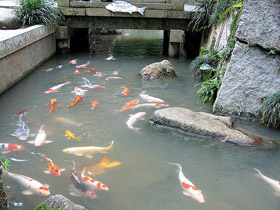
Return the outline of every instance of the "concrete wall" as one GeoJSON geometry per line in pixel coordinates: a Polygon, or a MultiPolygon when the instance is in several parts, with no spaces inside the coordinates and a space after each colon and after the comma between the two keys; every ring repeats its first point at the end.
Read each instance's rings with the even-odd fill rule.
{"type": "Polygon", "coordinates": [[[25,29],[13,30],[6,33],[10,33],[10,36],[7,36],[3,39],[0,38],[0,93],[6,90],[25,76],[44,62],[54,55],[56,51],[55,34],[55,29],[40,25],[36,25],[25,29]]]}

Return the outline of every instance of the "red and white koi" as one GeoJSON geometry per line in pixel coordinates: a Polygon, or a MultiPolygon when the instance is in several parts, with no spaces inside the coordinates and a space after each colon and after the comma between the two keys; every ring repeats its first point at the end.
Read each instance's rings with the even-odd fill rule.
{"type": "Polygon", "coordinates": [[[17,174],[9,172],[2,168],[3,174],[13,179],[21,185],[27,189],[23,191],[22,194],[29,195],[35,194],[47,196],[50,195],[49,186],[46,184],[44,185],[37,181],[32,178],[19,174],[17,174]]]}
{"type": "Polygon", "coordinates": [[[51,68],[44,70],[44,71],[48,72],[53,70],[55,68],[51,68]]]}
{"type": "Polygon", "coordinates": [[[76,69],[74,73],[75,74],[77,75],[82,74],[76,69]]]}
{"type": "Polygon", "coordinates": [[[130,117],[127,122],[127,124],[128,128],[136,132],[137,132],[141,129],[139,128],[137,128],[133,127],[134,123],[138,120],[144,120],[146,113],[144,112],[139,112],[133,115],[129,115],[130,117]]]}
{"type": "Polygon", "coordinates": [[[143,104],[138,104],[134,106],[135,110],[137,108],[149,107],[158,108],[169,107],[169,105],[168,104],[156,103],[141,103],[143,104]]]}
{"type": "Polygon", "coordinates": [[[162,103],[164,103],[164,100],[154,97],[147,95],[149,94],[144,94],[147,92],[145,91],[143,91],[139,96],[140,98],[146,102],[162,103]]]}
{"type": "Polygon", "coordinates": [[[118,75],[119,75],[118,71],[113,71],[113,73],[112,74],[117,76],[118,75]]]}
{"type": "Polygon", "coordinates": [[[94,190],[97,190],[108,191],[109,189],[106,185],[98,181],[93,179],[90,177],[85,175],[85,173],[86,167],[85,167],[82,172],[81,176],[84,184],[88,186],[90,188],[94,190]]]}
{"type": "Polygon", "coordinates": [[[105,78],[105,74],[104,74],[100,72],[96,72],[93,76],[96,76],[100,78],[105,78]]]}
{"type": "Polygon", "coordinates": [[[77,59],[73,59],[75,60],[72,60],[68,63],[73,64],[77,64],[77,59]]]}
{"type": "Polygon", "coordinates": [[[61,69],[63,66],[64,65],[60,65],[56,66],[57,69],[61,69]]]}
{"type": "Polygon", "coordinates": [[[28,143],[33,144],[34,144],[35,147],[39,147],[46,143],[50,143],[54,141],[46,140],[46,136],[47,136],[45,131],[43,129],[44,125],[43,124],[40,128],[38,133],[34,141],[28,141],[28,143]]]}
{"type": "Polygon", "coordinates": [[[255,168],[255,169],[258,173],[258,177],[262,179],[272,186],[273,190],[274,188],[274,193],[276,196],[280,196],[280,181],[275,180],[268,177],[262,174],[259,170],[255,168]]]}
{"type": "Polygon", "coordinates": [[[182,171],[182,166],[178,163],[169,163],[169,164],[177,166],[179,170],[179,177],[180,183],[183,189],[182,193],[185,195],[192,197],[194,200],[200,203],[204,203],[205,201],[203,196],[200,190],[190,181],[185,177],[182,171]]]}
{"type": "Polygon", "coordinates": [[[89,60],[86,64],[78,65],[77,64],[76,68],[86,68],[90,63],[90,62],[89,60]]]}
{"type": "Polygon", "coordinates": [[[67,82],[54,86],[53,87],[46,90],[45,93],[58,92],[58,88],[59,89],[64,86],[71,83],[70,82],[69,80],[68,82],[67,82]]]}
{"type": "Polygon", "coordinates": [[[76,86],[75,86],[74,90],[70,93],[74,93],[76,95],[84,96],[86,91],[87,91],[89,90],[84,90],[76,86]]]}
{"type": "Polygon", "coordinates": [[[24,147],[24,146],[12,144],[6,143],[0,143],[0,151],[2,154],[6,154],[12,151],[17,151],[26,149],[24,147]]]}

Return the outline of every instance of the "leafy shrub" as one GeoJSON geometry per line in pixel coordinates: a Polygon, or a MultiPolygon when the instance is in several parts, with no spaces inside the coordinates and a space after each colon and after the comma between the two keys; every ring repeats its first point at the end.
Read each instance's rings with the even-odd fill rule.
{"type": "Polygon", "coordinates": [[[51,208],[47,205],[45,204],[41,204],[37,206],[34,210],[61,210],[61,207],[57,207],[51,208]]]}
{"type": "Polygon", "coordinates": [[[261,114],[262,112],[262,119],[261,117],[262,122],[268,126],[279,128],[280,126],[280,92],[277,93],[269,97],[264,98],[263,102],[262,103],[261,114]]]}
{"type": "Polygon", "coordinates": [[[51,25],[58,25],[60,21],[61,21],[65,18],[64,17],[57,6],[56,2],[53,0],[19,0],[19,6],[14,9],[14,12],[18,18],[21,23],[25,26],[38,24],[51,25]]]}

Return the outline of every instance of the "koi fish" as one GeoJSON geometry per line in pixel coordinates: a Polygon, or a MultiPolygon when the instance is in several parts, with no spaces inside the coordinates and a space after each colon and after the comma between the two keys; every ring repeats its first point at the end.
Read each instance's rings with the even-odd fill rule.
{"type": "Polygon", "coordinates": [[[8,158],[11,160],[17,162],[26,162],[30,160],[28,159],[20,159],[12,158],[8,158]]]}
{"type": "Polygon", "coordinates": [[[71,173],[70,178],[70,184],[71,182],[70,189],[70,195],[74,196],[85,197],[91,199],[95,199],[97,197],[95,191],[90,188],[83,183],[82,184],[75,172],[75,163],[73,160],[74,166],[71,173]]]}
{"type": "Polygon", "coordinates": [[[176,163],[169,163],[169,164],[177,166],[179,170],[179,177],[180,183],[183,189],[182,193],[187,196],[189,196],[193,198],[196,201],[200,203],[204,203],[205,201],[203,196],[200,190],[191,182],[185,177],[182,171],[182,166],[180,164],[176,163]]]}
{"type": "Polygon", "coordinates": [[[100,72],[96,72],[94,76],[100,77],[101,78],[105,78],[105,74],[103,74],[100,72]]]}
{"type": "Polygon", "coordinates": [[[110,150],[112,149],[114,141],[112,141],[111,145],[107,147],[98,147],[94,146],[78,147],[67,148],[62,150],[64,152],[69,154],[73,154],[79,156],[86,156],[88,158],[92,158],[93,156],[93,154],[100,153],[106,153],[110,150]]]}
{"type": "Polygon", "coordinates": [[[108,61],[113,60],[117,60],[112,56],[114,55],[108,55],[110,56],[105,59],[108,61]]]}
{"type": "Polygon", "coordinates": [[[45,131],[43,129],[44,125],[43,124],[40,128],[38,133],[34,141],[27,141],[29,142],[27,143],[34,144],[35,147],[39,147],[46,143],[51,143],[54,141],[46,140],[46,136],[47,136],[45,131]]]}
{"type": "Polygon", "coordinates": [[[93,85],[87,78],[83,77],[84,78],[81,78],[85,80],[85,84],[80,86],[82,87],[86,87],[92,89],[94,88],[105,89],[105,87],[98,85],[93,85]]]}
{"type": "Polygon", "coordinates": [[[23,191],[22,194],[29,195],[35,194],[47,196],[50,195],[49,186],[46,184],[44,185],[37,181],[32,178],[19,174],[17,174],[9,172],[2,168],[3,174],[13,179],[21,185],[27,189],[23,191]]]}
{"type": "Polygon", "coordinates": [[[118,75],[119,75],[118,71],[113,71],[113,73],[112,74],[117,76],[118,75]]]}
{"type": "Polygon", "coordinates": [[[90,62],[89,60],[86,64],[78,65],[77,64],[76,68],[86,68],[90,63],[90,62]]]}
{"type": "Polygon", "coordinates": [[[126,87],[123,86],[122,88],[124,88],[123,93],[122,91],[123,95],[128,95],[130,92],[130,90],[126,87]]]}
{"type": "Polygon", "coordinates": [[[156,103],[141,103],[143,104],[138,104],[134,106],[135,110],[136,108],[149,107],[160,108],[165,107],[169,107],[169,105],[168,104],[156,103]]]}
{"type": "Polygon", "coordinates": [[[12,151],[17,151],[26,149],[24,147],[24,146],[12,144],[6,143],[0,143],[0,151],[2,154],[6,154],[12,151]]]}
{"type": "Polygon", "coordinates": [[[139,100],[137,99],[133,99],[135,100],[132,100],[129,102],[124,106],[123,107],[120,111],[124,111],[133,107],[137,104],[138,104],[139,100]]]}
{"type": "Polygon", "coordinates": [[[70,81],[63,83],[55,86],[51,88],[46,90],[45,93],[58,92],[57,90],[64,86],[65,85],[70,84],[70,81]]]}
{"type": "Polygon", "coordinates": [[[82,74],[76,69],[74,73],[75,74],[77,75],[82,74]]]}
{"type": "Polygon", "coordinates": [[[139,128],[137,128],[133,127],[133,124],[138,120],[144,120],[144,118],[146,114],[145,112],[139,112],[133,115],[129,115],[130,117],[127,122],[127,124],[128,128],[136,132],[137,132],[141,129],[139,128]]]}
{"type": "Polygon", "coordinates": [[[47,116],[46,117],[50,115],[53,111],[57,111],[57,106],[61,106],[61,104],[57,102],[57,99],[52,99],[49,101],[50,102],[44,105],[49,106],[49,112],[43,116],[47,116]]]}
{"type": "Polygon", "coordinates": [[[68,63],[73,64],[77,64],[77,59],[73,59],[75,60],[72,60],[68,63]]]}
{"type": "Polygon", "coordinates": [[[280,181],[275,180],[268,177],[262,174],[259,170],[255,168],[255,169],[258,173],[258,177],[261,178],[269,184],[271,185],[274,190],[274,194],[277,196],[280,196],[280,181]]]}
{"type": "Polygon", "coordinates": [[[84,90],[76,86],[72,92],[70,93],[74,93],[76,95],[84,96],[86,91],[87,91],[89,90],[84,90]]]}
{"type": "Polygon", "coordinates": [[[40,155],[44,158],[45,162],[46,160],[48,164],[47,168],[48,166],[48,170],[45,170],[44,173],[48,174],[52,174],[56,176],[60,176],[62,171],[66,171],[65,170],[64,168],[60,169],[50,158],[48,158],[43,154],[40,155]]]}
{"type": "Polygon", "coordinates": [[[83,123],[78,123],[70,119],[63,117],[54,117],[55,120],[62,123],[70,125],[73,125],[79,127],[83,125],[83,123]]]}
{"type": "Polygon", "coordinates": [[[107,81],[111,79],[123,79],[121,77],[113,76],[109,77],[108,77],[104,80],[108,80],[107,81]]]}
{"type": "Polygon", "coordinates": [[[99,100],[94,100],[92,103],[92,108],[90,108],[94,110],[95,107],[99,104],[98,101],[99,100]]]}
{"type": "Polygon", "coordinates": [[[76,140],[80,142],[82,141],[82,138],[76,137],[70,130],[66,130],[65,132],[65,136],[69,139],[71,139],[71,138],[76,140]]]}
{"type": "Polygon", "coordinates": [[[122,162],[116,161],[111,162],[111,161],[108,155],[106,155],[99,163],[92,165],[88,165],[85,167],[89,175],[90,174],[97,175],[104,174],[106,172],[105,169],[114,167],[118,166],[123,163],[122,162]]]}
{"type": "Polygon", "coordinates": [[[55,68],[50,68],[48,69],[44,70],[47,72],[54,70],[53,69],[55,68]]]}
{"type": "Polygon", "coordinates": [[[14,114],[13,118],[17,117],[15,116],[20,116],[20,115],[24,116],[28,114],[30,110],[28,109],[23,109],[14,114]]]}
{"type": "Polygon", "coordinates": [[[86,167],[85,167],[82,172],[81,176],[84,184],[90,188],[94,190],[100,190],[107,191],[110,189],[107,186],[100,182],[91,178],[91,177],[85,175],[85,173],[86,167]]]}
{"type": "Polygon", "coordinates": [[[84,71],[88,73],[92,73],[97,70],[96,69],[95,67],[94,67],[89,70],[84,71]]]}
{"type": "Polygon", "coordinates": [[[57,69],[59,69],[63,67],[63,65],[60,65],[56,66],[57,69]]]}
{"type": "Polygon", "coordinates": [[[22,118],[23,114],[21,114],[19,118],[19,120],[17,124],[19,126],[14,133],[11,134],[11,136],[15,136],[16,137],[20,140],[26,140],[29,136],[33,136],[34,135],[30,134],[30,130],[25,123],[21,118],[22,118]]]}
{"type": "Polygon", "coordinates": [[[67,106],[69,108],[77,104],[78,104],[83,100],[85,100],[79,95],[75,95],[77,96],[73,99],[71,104],[67,106]]]}
{"type": "Polygon", "coordinates": [[[146,102],[162,103],[164,103],[164,100],[147,95],[149,94],[145,94],[146,92],[147,91],[143,91],[139,96],[140,98],[146,102]]]}

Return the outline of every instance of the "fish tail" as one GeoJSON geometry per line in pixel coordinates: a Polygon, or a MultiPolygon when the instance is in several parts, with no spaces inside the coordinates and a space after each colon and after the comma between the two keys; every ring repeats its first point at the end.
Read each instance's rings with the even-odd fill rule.
{"type": "Polygon", "coordinates": [[[182,171],[182,166],[178,163],[169,163],[170,165],[174,165],[178,167],[179,171],[182,171]]]}
{"type": "Polygon", "coordinates": [[[141,9],[140,7],[138,12],[142,15],[144,15],[144,10],[145,12],[146,7],[142,7],[141,9]]]}
{"type": "Polygon", "coordinates": [[[82,141],[82,138],[78,137],[75,139],[80,142],[82,141]]]}
{"type": "Polygon", "coordinates": [[[263,178],[264,176],[257,168],[253,168],[259,173],[255,175],[258,177],[259,178],[263,178]]]}
{"type": "Polygon", "coordinates": [[[111,143],[111,145],[107,147],[110,151],[113,147],[114,139],[111,143]]]}
{"type": "Polygon", "coordinates": [[[133,128],[131,129],[137,133],[138,134],[142,134],[140,132],[140,128],[133,128]]]}

